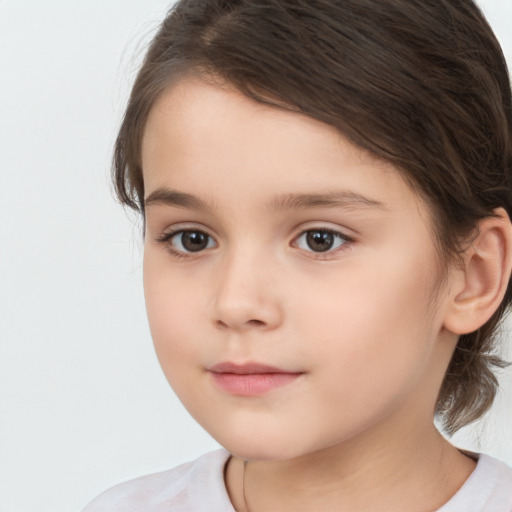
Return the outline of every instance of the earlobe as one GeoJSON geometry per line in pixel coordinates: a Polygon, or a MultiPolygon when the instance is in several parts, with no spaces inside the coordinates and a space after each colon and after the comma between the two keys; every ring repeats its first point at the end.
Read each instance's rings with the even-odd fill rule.
{"type": "Polygon", "coordinates": [[[466,251],[463,257],[464,266],[460,270],[455,281],[447,313],[445,317],[444,326],[447,330],[460,335],[473,332],[486,323],[499,306],[507,289],[512,268],[512,225],[506,212],[502,207],[494,211],[495,216],[481,220],[478,225],[478,234],[466,251]]]}

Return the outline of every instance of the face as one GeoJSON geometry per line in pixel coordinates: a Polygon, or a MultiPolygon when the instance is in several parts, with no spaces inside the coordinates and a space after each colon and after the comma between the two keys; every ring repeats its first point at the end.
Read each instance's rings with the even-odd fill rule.
{"type": "Polygon", "coordinates": [[[233,90],[190,79],[178,83],[164,93],[151,111],[143,140],[143,164],[146,195],[146,232],[144,262],[144,284],[149,321],[159,361],[172,387],[195,419],[233,454],[252,459],[290,458],[347,442],[396,422],[416,421],[423,414],[431,420],[435,399],[449,356],[442,342],[444,303],[433,298],[439,272],[427,209],[393,167],[378,161],[349,144],[333,128],[305,116],[257,104],[233,90]]]}

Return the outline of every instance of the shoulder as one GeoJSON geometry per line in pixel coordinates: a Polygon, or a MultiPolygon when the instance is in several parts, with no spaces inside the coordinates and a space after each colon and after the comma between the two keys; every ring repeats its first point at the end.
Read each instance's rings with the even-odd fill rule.
{"type": "Polygon", "coordinates": [[[233,512],[225,487],[223,477],[223,468],[230,455],[224,450],[218,450],[207,454],[194,461],[183,464],[173,469],[137,478],[120,484],[108,490],[99,496],[86,507],[82,512],[161,512],[171,510],[175,512],[207,511],[212,512],[233,512]]]}
{"type": "Polygon", "coordinates": [[[450,501],[437,512],[466,512],[469,510],[476,512],[512,512],[512,468],[500,461],[488,455],[482,454],[478,456],[478,462],[476,468],[462,487],[450,501]]]}

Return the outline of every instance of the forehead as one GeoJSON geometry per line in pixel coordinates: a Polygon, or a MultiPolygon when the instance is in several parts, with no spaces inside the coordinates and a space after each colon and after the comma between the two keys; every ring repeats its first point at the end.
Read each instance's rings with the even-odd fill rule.
{"type": "Polygon", "coordinates": [[[215,200],[234,193],[245,205],[250,198],[268,202],[268,195],[272,192],[283,194],[329,193],[334,190],[369,198],[392,209],[402,206],[424,210],[424,205],[392,165],[376,158],[347,141],[334,127],[302,114],[255,102],[228,85],[211,84],[196,78],[185,78],[163,92],[151,110],[143,137],[142,158],[146,197],[158,188],[166,187],[200,195],[207,200],[215,200]]]}
{"type": "MultiPolygon", "coordinates": [[[[257,142],[270,146],[285,145],[286,142],[297,141],[306,136],[310,142],[307,147],[315,146],[319,148],[335,145],[341,140],[341,135],[335,128],[306,115],[276,106],[257,102],[245,96],[230,84],[213,78],[205,81],[193,75],[188,75],[167,88],[157,99],[150,112],[143,139],[143,154],[151,151],[152,143],[156,141],[153,136],[157,131],[159,137],[165,134],[169,141],[174,141],[178,144],[200,142],[204,144],[208,139],[214,143],[224,142],[227,138],[233,143],[250,142],[253,155],[257,150],[257,142]],[[231,130],[236,125],[237,131],[231,130]]],[[[351,149],[354,154],[362,151],[351,145],[351,149]]]]}

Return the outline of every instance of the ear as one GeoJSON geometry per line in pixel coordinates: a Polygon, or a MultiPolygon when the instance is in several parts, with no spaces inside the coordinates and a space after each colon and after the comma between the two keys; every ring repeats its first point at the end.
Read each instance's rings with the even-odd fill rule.
{"type": "Polygon", "coordinates": [[[482,219],[478,224],[477,237],[467,249],[463,256],[463,268],[454,270],[455,274],[450,292],[448,308],[443,325],[447,330],[460,335],[470,333],[478,329],[489,319],[499,306],[507,289],[512,269],[512,225],[506,212],[503,208],[494,209],[494,217],[482,219]]]}

